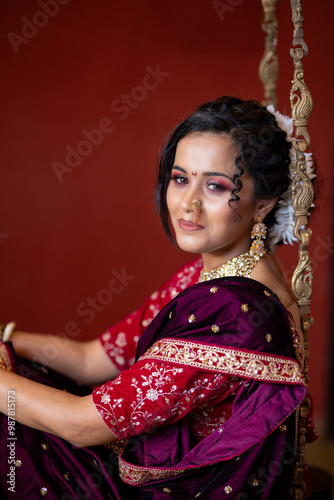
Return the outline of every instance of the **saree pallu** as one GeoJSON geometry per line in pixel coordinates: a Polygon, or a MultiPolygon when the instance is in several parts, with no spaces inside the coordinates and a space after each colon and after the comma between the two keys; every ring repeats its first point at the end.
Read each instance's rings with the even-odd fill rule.
{"type": "Polygon", "coordinates": [[[132,439],[120,455],[120,473],[122,480],[134,487],[130,498],[172,499],[195,498],[216,499],[232,498],[237,500],[256,499],[271,500],[288,499],[294,463],[298,451],[296,447],[296,411],[306,392],[301,369],[302,347],[292,318],[274,294],[260,283],[247,278],[221,278],[189,287],[168,304],[144,332],[138,342],[137,361],[160,360],[241,377],[246,380],[234,401],[232,417],[210,435],[198,443],[194,443],[186,419],[158,429],[150,434],[132,439]]]}
{"type": "MultiPolygon", "coordinates": [[[[79,449],[57,437],[37,431],[20,424],[15,423],[15,495],[9,491],[7,481],[8,467],[8,418],[0,415],[2,450],[0,459],[1,473],[0,498],[44,498],[65,500],[78,499],[151,499],[155,500],[195,498],[216,499],[232,498],[237,500],[256,499],[271,500],[288,498],[293,466],[297,452],[295,443],[296,411],[306,392],[299,363],[301,359],[301,349],[292,319],[274,294],[261,284],[247,278],[224,278],[194,285],[182,292],[161,311],[144,332],[138,343],[137,358],[139,363],[148,360],[165,360],[178,366],[193,366],[199,369],[238,376],[245,381],[234,400],[232,416],[221,427],[198,443],[192,436],[187,416],[172,424],[153,428],[144,435],[138,435],[129,439],[118,460],[118,444],[79,449]]],[[[39,382],[79,395],[86,395],[92,391],[40,365],[16,357],[9,346],[14,371],[39,382]]]]}

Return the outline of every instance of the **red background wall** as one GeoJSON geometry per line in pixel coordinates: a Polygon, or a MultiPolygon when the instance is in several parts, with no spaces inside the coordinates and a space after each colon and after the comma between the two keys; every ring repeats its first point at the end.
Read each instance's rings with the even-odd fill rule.
{"type": "MultiPolygon", "coordinates": [[[[15,320],[21,329],[62,334],[74,321],[78,339],[92,338],[133,309],[180,265],[191,257],[175,249],[163,234],[154,212],[153,193],[156,160],[160,144],[171,128],[200,103],[224,94],[261,99],[263,94],[257,72],[264,46],[264,35],[260,27],[262,10],[260,0],[224,0],[220,17],[213,2],[204,0],[136,1],[40,0],[12,1],[0,5],[2,68],[0,87],[2,116],[1,149],[1,209],[0,232],[1,276],[1,322],[15,320]],[[76,159],[77,166],[57,177],[53,162],[65,163],[68,147],[80,150],[83,156],[76,159]],[[115,281],[119,293],[103,293],[112,277],[123,271],[133,278],[123,282],[115,281]],[[85,149],[83,130],[89,131],[104,126],[104,134],[94,136],[98,144],[85,149]],[[148,74],[158,68],[164,74],[157,83],[148,74]],[[122,95],[132,96],[125,108],[120,109],[122,95]],[[87,303],[95,299],[95,309],[87,303]]],[[[304,2],[305,34],[310,51],[305,61],[305,78],[315,102],[309,128],[318,165],[318,196],[312,224],[314,232],[310,249],[315,271],[312,311],[316,321],[311,333],[311,389],[314,394],[316,419],[320,422],[325,417],[329,361],[332,245],[330,191],[332,183],[331,161],[333,128],[333,89],[332,35],[322,27],[324,19],[333,19],[334,5],[328,0],[317,10],[315,2],[304,2]]],[[[280,75],[278,94],[282,113],[290,113],[289,95],[293,66],[289,51],[293,35],[289,0],[281,0],[278,8],[280,75]]],[[[296,262],[297,247],[278,251],[290,276],[296,262]]]]}

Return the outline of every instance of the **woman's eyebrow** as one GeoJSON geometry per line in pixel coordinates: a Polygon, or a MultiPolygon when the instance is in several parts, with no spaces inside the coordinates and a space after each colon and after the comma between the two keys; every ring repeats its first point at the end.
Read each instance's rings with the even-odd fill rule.
{"type": "MultiPolygon", "coordinates": [[[[225,177],[233,183],[233,179],[231,178],[227,175],[221,172],[212,172],[208,171],[210,172],[203,172],[202,175],[208,177],[213,176],[211,177],[220,176],[225,177]]],[[[172,169],[175,169],[185,174],[187,174],[187,170],[177,165],[173,165],[172,169]]]]}
{"type": "Polygon", "coordinates": [[[229,179],[232,183],[233,181],[234,180],[227,175],[221,172],[203,172],[202,176],[213,176],[213,177],[218,176],[227,177],[225,178],[229,179]]]}
{"type": "Polygon", "coordinates": [[[187,171],[181,167],[177,166],[178,165],[173,165],[172,169],[175,169],[180,171],[184,173],[185,174],[187,174],[187,171]]]}

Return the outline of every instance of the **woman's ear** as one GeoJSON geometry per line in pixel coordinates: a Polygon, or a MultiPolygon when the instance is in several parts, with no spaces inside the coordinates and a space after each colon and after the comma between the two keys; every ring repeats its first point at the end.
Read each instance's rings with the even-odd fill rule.
{"type": "Polygon", "coordinates": [[[258,216],[260,216],[263,220],[266,216],[275,205],[277,202],[278,198],[276,197],[277,198],[262,199],[258,199],[256,205],[256,210],[255,212],[256,216],[255,221],[258,216]]]}

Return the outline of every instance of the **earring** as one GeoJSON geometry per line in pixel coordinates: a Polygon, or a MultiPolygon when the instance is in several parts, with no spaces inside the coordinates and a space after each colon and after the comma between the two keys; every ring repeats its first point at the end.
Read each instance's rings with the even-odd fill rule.
{"type": "Polygon", "coordinates": [[[259,216],[257,220],[252,229],[251,236],[254,240],[251,245],[249,254],[257,260],[258,260],[264,255],[265,251],[265,245],[264,241],[266,238],[267,230],[266,225],[262,222],[262,218],[259,216]]]}
{"type": "Polygon", "coordinates": [[[199,200],[195,199],[192,202],[192,209],[194,220],[192,221],[196,224],[198,223],[200,216],[201,211],[200,207],[201,203],[199,200]]]}

